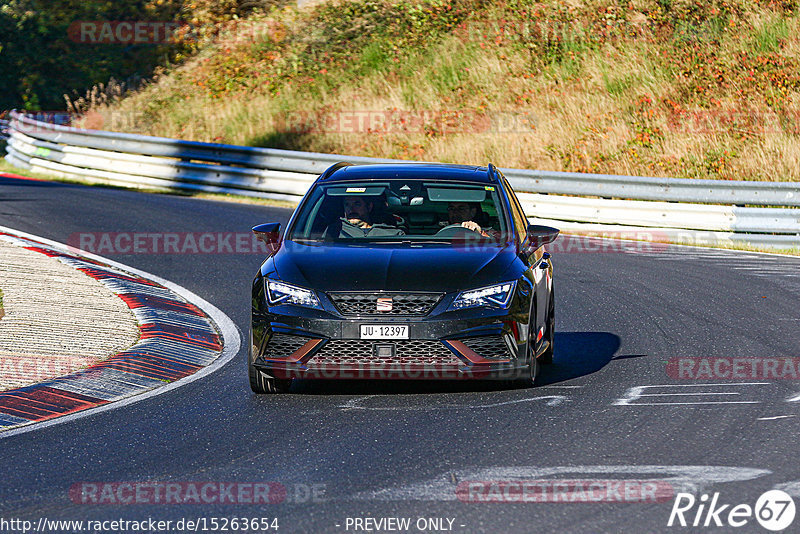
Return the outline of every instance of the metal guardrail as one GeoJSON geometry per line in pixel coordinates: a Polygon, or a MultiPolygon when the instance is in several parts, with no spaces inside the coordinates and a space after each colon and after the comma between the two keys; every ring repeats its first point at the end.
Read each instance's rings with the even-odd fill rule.
{"type": "MultiPolygon", "coordinates": [[[[354,163],[399,162],[394,160],[205,143],[76,128],[40,122],[12,111],[6,159],[14,165],[59,175],[136,187],[197,190],[293,200],[298,200],[320,173],[333,163],[345,160],[354,163]]],[[[595,225],[600,232],[607,224],[724,233],[732,242],[779,243],[780,247],[800,247],[800,209],[790,209],[800,207],[800,183],[699,180],[570,173],[513,169],[501,169],[518,192],[528,215],[548,219],[595,225]],[[743,206],[783,206],[779,208],[748,207],[743,206]],[[778,240],[763,236],[781,236],[778,240]]]]}
{"type": "Polygon", "coordinates": [[[738,232],[796,234],[800,228],[800,209],[758,208],[650,201],[616,200],[522,193],[518,193],[520,200],[530,212],[540,218],[559,219],[567,221],[651,227],[738,232]]]}

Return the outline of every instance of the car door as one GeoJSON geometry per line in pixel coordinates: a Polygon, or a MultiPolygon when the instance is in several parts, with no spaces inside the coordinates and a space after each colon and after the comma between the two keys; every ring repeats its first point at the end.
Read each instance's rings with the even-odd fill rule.
{"type": "Polygon", "coordinates": [[[532,251],[528,246],[527,231],[528,221],[523,209],[513,190],[504,178],[505,186],[511,209],[511,213],[515,228],[515,234],[520,251],[520,257],[525,263],[528,268],[525,276],[534,283],[536,303],[536,319],[535,323],[537,331],[531,333],[535,339],[540,325],[544,325],[547,306],[548,296],[547,271],[540,268],[543,258],[543,251],[542,246],[532,251]]]}

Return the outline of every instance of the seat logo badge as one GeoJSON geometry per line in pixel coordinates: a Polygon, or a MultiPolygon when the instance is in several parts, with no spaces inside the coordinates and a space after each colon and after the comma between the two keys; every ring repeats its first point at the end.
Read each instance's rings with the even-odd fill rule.
{"type": "Polygon", "coordinates": [[[392,311],[393,307],[393,303],[392,298],[377,298],[377,312],[387,312],[392,311]]]}

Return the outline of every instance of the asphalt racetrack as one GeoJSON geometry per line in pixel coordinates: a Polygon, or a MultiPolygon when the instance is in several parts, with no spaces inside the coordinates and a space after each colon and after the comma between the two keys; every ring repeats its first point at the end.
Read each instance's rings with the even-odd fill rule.
{"type": "MultiPolygon", "coordinates": [[[[33,520],[169,520],[227,518],[277,518],[280,532],[366,532],[366,525],[387,527],[391,523],[356,523],[355,519],[408,518],[410,531],[495,532],[598,532],[729,531],[732,527],[698,529],[667,527],[677,493],[718,495],[719,504],[754,504],[763,492],[779,487],[800,498],[797,438],[800,428],[800,381],[784,373],[782,380],[754,374],[724,378],[716,359],[777,359],[782,366],[800,356],[800,258],[677,247],[626,247],[619,243],[600,252],[554,251],[557,322],[555,364],[544,368],[540,388],[507,390],[494,383],[302,381],[287,395],[257,396],[250,392],[244,366],[251,280],[263,257],[258,253],[194,254],[190,253],[100,254],[182,285],[228,314],[242,332],[242,351],[227,365],[210,376],[142,402],[0,440],[0,518],[33,520]],[[165,504],[150,501],[134,504],[81,502],[74,492],[84,484],[206,483],[270,483],[286,492],[271,504],[247,504],[247,493],[235,503],[165,504]],[[679,364],[711,365],[717,380],[676,375],[679,364]],[[508,489],[527,481],[537,488],[526,501],[508,489]],[[577,492],[574,481],[584,481],[583,489],[616,486],[602,494],[577,492]],[[643,482],[657,483],[657,499],[640,491],[643,482]],[[573,480],[570,493],[546,484],[573,480]]],[[[0,177],[0,224],[61,242],[74,243],[78,234],[105,232],[229,232],[246,234],[254,224],[287,220],[291,210],[276,208],[0,177]]],[[[765,532],[753,518],[738,532],[765,532]]],[[[685,518],[694,521],[697,505],[685,518]]],[[[799,531],[800,519],[787,531],[799,531]]]]}

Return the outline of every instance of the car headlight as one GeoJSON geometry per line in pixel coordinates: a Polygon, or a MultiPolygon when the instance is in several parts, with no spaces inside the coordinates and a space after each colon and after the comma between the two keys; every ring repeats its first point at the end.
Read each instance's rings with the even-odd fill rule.
{"type": "Polygon", "coordinates": [[[459,293],[454,301],[448,309],[453,310],[474,307],[488,307],[507,308],[516,287],[516,281],[513,281],[500,284],[463,292],[459,293]]]}
{"type": "Polygon", "coordinates": [[[266,285],[268,303],[271,305],[286,304],[292,304],[314,308],[322,308],[314,291],[306,289],[275,280],[267,280],[266,285]]]}

